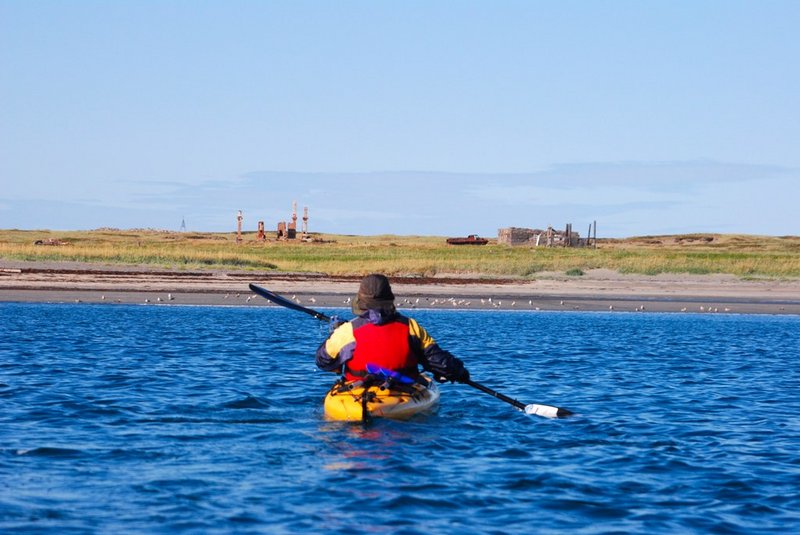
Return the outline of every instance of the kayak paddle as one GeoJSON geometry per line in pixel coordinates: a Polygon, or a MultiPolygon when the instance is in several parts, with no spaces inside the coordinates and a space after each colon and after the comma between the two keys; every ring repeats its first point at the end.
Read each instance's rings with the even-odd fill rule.
{"type": "MultiPolygon", "coordinates": [[[[551,418],[557,418],[571,416],[572,412],[566,409],[552,406],[537,404],[524,404],[518,401],[470,379],[462,382],[509,404],[526,413],[551,418]]],[[[305,313],[314,317],[319,320],[331,322],[332,318],[322,313],[306,307],[266,289],[251,283],[249,287],[253,292],[276,304],[287,308],[305,313]]]]}
{"type": "Polygon", "coordinates": [[[474,381],[468,379],[462,382],[497,398],[523,411],[527,414],[533,414],[549,418],[556,418],[571,416],[573,413],[567,409],[552,406],[537,404],[530,404],[526,405],[514,399],[502,394],[474,381]]]}
{"type": "Polygon", "coordinates": [[[251,283],[249,287],[252,291],[272,302],[290,309],[306,313],[322,321],[330,321],[331,318],[323,314],[308,308],[268,290],[251,283]]]}

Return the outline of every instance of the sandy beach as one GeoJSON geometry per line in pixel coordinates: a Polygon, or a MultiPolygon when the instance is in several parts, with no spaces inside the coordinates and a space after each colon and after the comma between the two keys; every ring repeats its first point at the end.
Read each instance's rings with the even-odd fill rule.
{"type": "MultiPolygon", "coordinates": [[[[788,314],[800,314],[800,280],[743,280],[727,275],[694,275],[674,274],[653,276],[625,275],[606,270],[594,270],[575,277],[552,273],[540,273],[535,280],[485,279],[451,276],[429,278],[397,277],[391,279],[400,309],[431,308],[529,310],[580,310],[587,311],[788,314]]],[[[276,306],[248,291],[248,283],[255,283],[311,308],[347,307],[358,286],[359,277],[330,277],[318,274],[241,271],[191,271],[127,265],[96,264],[72,262],[27,262],[2,260],[0,264],[0,301],[10,302],[142,304],[165,305],[276,306]]]]}

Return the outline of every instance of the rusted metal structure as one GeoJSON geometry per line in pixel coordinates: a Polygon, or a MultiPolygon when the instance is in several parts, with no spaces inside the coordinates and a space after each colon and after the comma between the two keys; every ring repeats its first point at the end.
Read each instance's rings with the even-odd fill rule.
{"type": "Polygon", "coordinates": [[[258,230],[256,240],[261,242],[265,242],[266,240],[264,221],[258,221],[258,230]]]}
{"type": "Polygon", "coordinates": [[[446,240],[448,244],[453,245],[486,245],[489,240],[487,239],[478,237],[477,235],[472,234],[466,237],[457,237],[449,238],[446,240]]]}
{"type": "Polygon", "coordinates": [[[287,228],[287,239],[291,240],[296,239],[296,235],[297,231],[296,232],[297,216],[297,205],[296,201],[293,201],[292,206],[292,216],[291,221],[287,228]]]}
{"type": "MultiPolygon", "coordinates": [[[[293,200],[292,209],[291,221],[287,223],[284,221],[278,223],[277,234],[277,240],[292,240],[297,239],[297,221],[298,217],[297,212],[297,202],[293,200]]],[[[310,241],[310,236],[308,232],[308,207],[304,207],[304,214],[302,218],[302,232],[301,239],[304,241],[310,241]]]]}

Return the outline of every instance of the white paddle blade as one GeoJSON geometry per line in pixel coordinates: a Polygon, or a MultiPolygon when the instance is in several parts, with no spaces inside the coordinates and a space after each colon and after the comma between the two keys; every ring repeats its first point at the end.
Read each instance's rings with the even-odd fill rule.
{"type": "Polygon", "coordinates": [[[536,415],[549,418],[558,418],[559,414],[559,409],[556,407],[544,405],[534,404],[530,404],[525,407],[525,413],[531,415],[536,415]]]}

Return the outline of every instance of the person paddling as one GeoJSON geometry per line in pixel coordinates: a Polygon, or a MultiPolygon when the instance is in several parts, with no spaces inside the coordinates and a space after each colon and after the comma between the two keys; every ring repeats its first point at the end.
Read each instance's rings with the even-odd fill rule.
{"type": "Polygon", "coordinates": [[[469,380],[470,375],[463,362],[439,346],[423,327],[415,320],[398,313],[394,305],[394,296],[388,278],[381,274],[369,274],[361,281],[357,296],[352,302],[352,310],[357,317],[336,327],[324,343],[320,345],[316,353],[316,364],[322,370],[344,374],[345,381],[355,381],[363,378],[375,370],[385,370],[418,380],[420,373],[419,368],[431,372],[438,382],[463,382],[469,380]]]}

